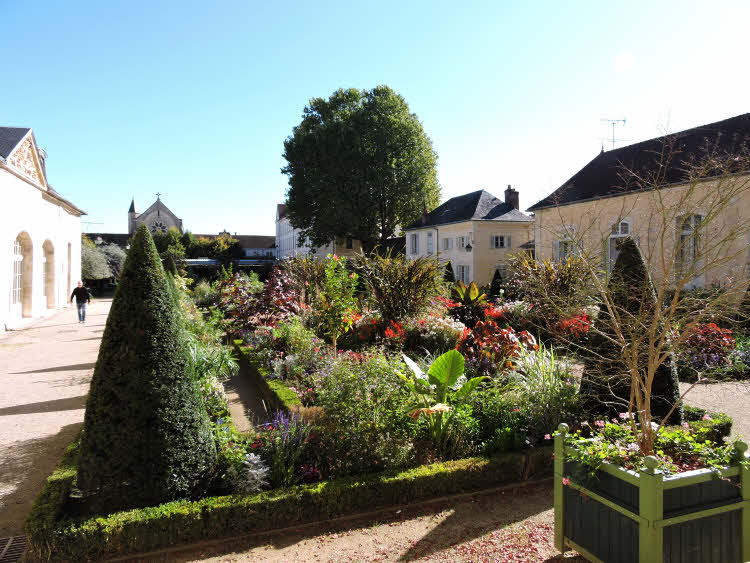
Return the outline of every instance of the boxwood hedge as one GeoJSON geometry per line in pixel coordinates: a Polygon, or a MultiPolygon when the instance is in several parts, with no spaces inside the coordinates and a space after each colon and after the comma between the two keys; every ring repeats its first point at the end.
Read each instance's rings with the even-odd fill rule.
{"type": "Polygon", "coordinates": [[[445,495],[478,490],[516,481],[542,477],[551,474],[552,448],[541,448],[525,453],[507,453],[491,458],[472,458],[429,465],[407,470],[399,470],[268,491],[254,495],[234,495],[210,497],[198,501],[180,500],[155,506],[89,517],[77,517],[66,512],[66,505],[75,484],[79,437],[68,449],[58,467],[50,477],[35,502],[26,524],[31,555],[42,560],[97,560],[118,555],[149,551],[171,546],[312,522],[392,505],[398,505],[445,495]]]}

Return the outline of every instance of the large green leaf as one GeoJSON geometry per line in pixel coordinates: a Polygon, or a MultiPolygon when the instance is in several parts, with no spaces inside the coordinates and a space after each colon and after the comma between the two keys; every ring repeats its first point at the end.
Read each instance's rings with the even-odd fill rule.
{"type": "Polygon", "coordinates": [[[459,402],[463,402],[467,397],[473,393],[483,380],[488,378],[485,376],[479,376],[471,379],[465,382],[463,386],[456,392],[453,399],[459,402]]]}
{"type": "Polygon", "coordinates": [[[403,359],[406,364],[417,377],[421,379],[425,379],[425,375],[419,366],[415,362],[405,355],[402,355],[403,359]]]}
{"type": "Polygon", "coordinates": [[[475,282],[472,281],[470,285],[469,286],[469,296],[471,301],[472,301],[476,300],[479,296],[479,289],[475,282]]]}
{"type": "Polygon", "coordinates": [[[430,383],[447,387],[452,387],[464,372],[464,358],[462,354],[455,350],[450,350],[437,358],[430,367],[428,374],[430,383]]]}

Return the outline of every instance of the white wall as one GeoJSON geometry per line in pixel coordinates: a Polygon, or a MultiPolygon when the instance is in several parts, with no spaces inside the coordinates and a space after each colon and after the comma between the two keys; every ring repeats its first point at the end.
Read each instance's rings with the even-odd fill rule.
{"type": "MultiPolygon", "coordinates": [[[[307,256],[311,255],[311,247],[308,239],[302,247],[297,245],[299,234],[299,230],[292,227],[288,218],[285,217],[276,221],[276,245],[277,259],[282,260],[288,257],[303,256],[307,256]]],[[[314,257],[324,257],[328,254],[334,252],[332,243],[331,244],[315,249],[314,257]]]]}
{"type": "Polygon", "coordinates": [[[19,311],[11,311],[11,297],[14,241],[22,231],[30,235],[32,246],[32,299],[31,318],[42,316],[68,304],[68,244],[71,243],[70,285],[72,290],[80,277],[80,260],[81,218],[69,213],[61,206],[44,199],[42,191],[6,170],[0,167],[0,194],[2,205],[0,212],[0,331],[16,327],[29,319],[22,318],[19,311]],[[54,249],[54,307],[49,310],[44,293],[44,242],[50,240],[54,249]]]}

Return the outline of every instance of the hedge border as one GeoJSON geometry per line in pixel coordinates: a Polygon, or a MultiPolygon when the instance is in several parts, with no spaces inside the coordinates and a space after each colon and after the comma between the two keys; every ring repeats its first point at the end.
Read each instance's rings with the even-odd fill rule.
{"type": "Polygon", "coordinates": [[[211,497],[196,501],[176,501],[156,506],[82,519],[75,519],[65,514],[65,506],[75,483],[79,436],[71,444],[34,503],[26,524],[30,553],[42,560],[96,560],[129,554],[149,552],[177,544],[190,544],[320,521],[452,494],[472,492],[514,482],[522,482],[550,475],[552,470],[552,447],[546,447],[519,453],[507,453],[491,458],[472,458],[423,466],[406,470],[393,470],[373,475],[353,477],[269,491],[255,495],[234,495],[211,497]]]}
{"type": "Polygon", "coordinates": [[[239,357],[240,370],[243,376],[251,378],[255,382],[271,412],[280,410],[286,412],[294,411],[301,408],[302,404],[296,393],[286,386],[283,382],[268,378],[269,371],[260,367],[253,355],[253,349],[244,345],[243,340],[233,340],[234,347],[239,357]]]}

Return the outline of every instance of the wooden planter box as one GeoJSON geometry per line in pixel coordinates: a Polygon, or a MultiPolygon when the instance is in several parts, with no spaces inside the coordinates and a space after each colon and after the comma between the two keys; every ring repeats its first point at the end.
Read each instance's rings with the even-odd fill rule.
{"type": "MultiPolygon", "coordinates": [[[[702,469],[666,477],[658,470],[656,458],[646,458],[647,469],[639,473],[604,463],[597,478],[585,483],[576,482],[573,476],[576,466],[565,458],[564,438],[568,431],[567,425],[561,424],[555,440],[555,547],[562,552],[573,548],[593,562],[620,563],[630,562],[647,563],[740,563],[750,561],[750,472],[738,465],[722,469],[720,478],[710,469],[702,469]],[[563,476],[571,480],[569,484],[563,485],[563,476]]],[[[739,454],[746,456],[747,445],[738,441],[735,446],[739,454]]]]}

